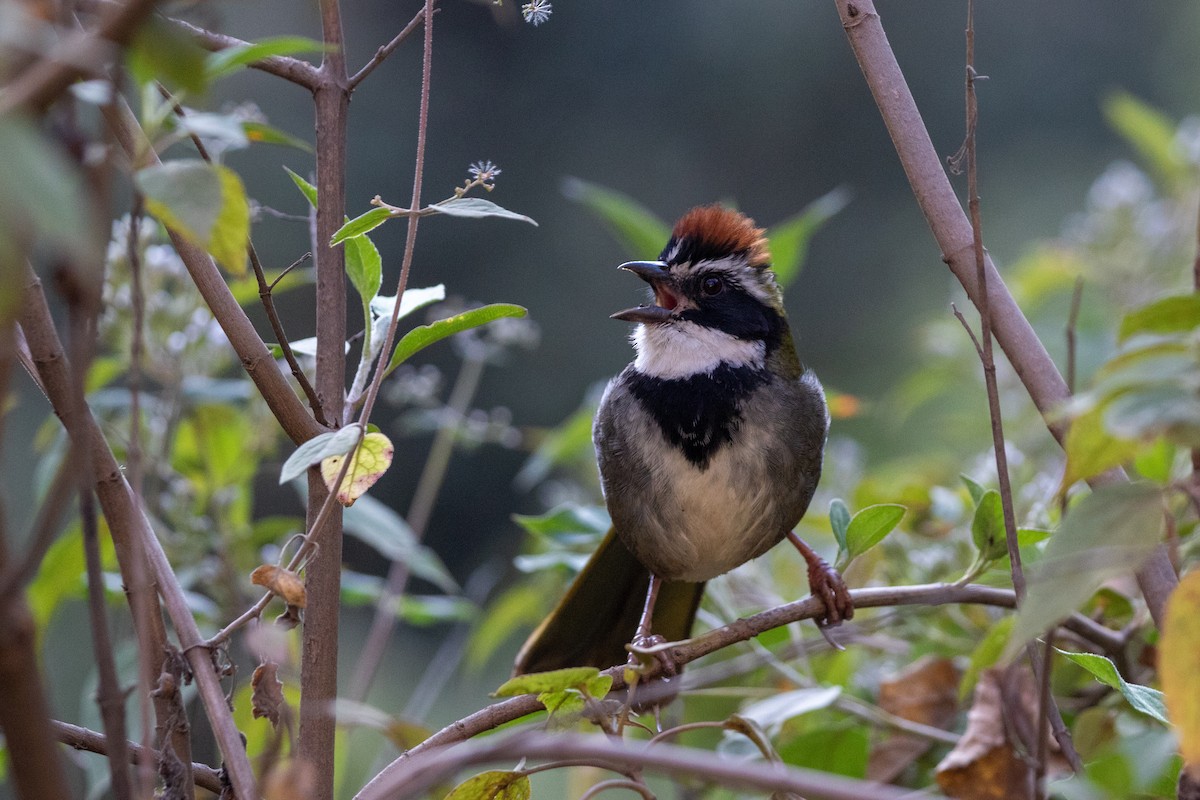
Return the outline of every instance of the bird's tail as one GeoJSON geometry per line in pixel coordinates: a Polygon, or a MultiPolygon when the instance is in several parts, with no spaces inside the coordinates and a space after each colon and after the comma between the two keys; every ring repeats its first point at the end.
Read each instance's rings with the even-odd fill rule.
{"type": "MultiPolygon", "coordinates": [[[[569,588],[565,596],[547,618],[534,630],[517,655],[514,667],[514,675],[578,666],[605,668],[625,662],[628,656],[625,646],[634,637],[649,586],[649,574],[611,529],[569,588]]],[[[663,582],[653,612],[651,631],[672,642],[689,637],[705,583],[663,582]]]]}

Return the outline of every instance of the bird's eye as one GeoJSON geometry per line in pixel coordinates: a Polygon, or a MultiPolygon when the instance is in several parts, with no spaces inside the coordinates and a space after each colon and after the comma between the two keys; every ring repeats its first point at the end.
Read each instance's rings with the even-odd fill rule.
{"type": "Polygon", "coordinates": [[[703,292],[707,295],[715,295],[721,292],[724,288],[724,284],[720,277],[710,276],[703,279],[701,286],[703,292]]]}

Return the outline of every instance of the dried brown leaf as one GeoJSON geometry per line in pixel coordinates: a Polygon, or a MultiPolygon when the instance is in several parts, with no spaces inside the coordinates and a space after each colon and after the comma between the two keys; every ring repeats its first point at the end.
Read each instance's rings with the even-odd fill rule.
{"type": "MultiPolygon", "coordinates": [[[[957,689],[961,675],[950,659],[927,656],[915,662],[890,679],[880,683],[878,704],[885,710],[904,719],[949,730],[958,712],[957,689]]],[[[866,776],[871,780],[890,783],[911,764],[929,750],[933,743],[922,737],[901,733],[893,735],[872,750],[866,776]]]]}
{"type": "Polygon", "coordinates": [[[1030,795],[1030,770],[1008,737],[1006,721],[1022,715],[1029,719],[1026,696],[1031,698],[1036,708],[1036,692],[1031,680],[1027,682],[1030,692],[1020,691],[1019,701],[1006,709],[1003,687],[1004,674],[1002,670],[991,669],[984,672],[976,686],[972,706],[968,714],[966,731],[959,742],[937,766],[936,775],[938,784],[949,796],[963,800],[1026,800],[1030,795]]]}
{"type": "Polygon", "coordinates": [[[302,580],[293,572],[275,565],[261,565],[255,569],[251,575],[252,583],[264,587],[278,596],[290,606],[301,608],[306,608],[306,591],[302,580]]]}
{"type": "Polygon", "coordinates": [[[317,775],[312,763],[298,759],[286,759],[272,767],[263,783],[262,792],[265,800],[310,800],[316,796],[317,775]]]}
{"type": "Polygon", "coordinates": [[[266,662],[261,664],[254,670],[251,683],[252,689],[252,712],[255,719],[265,717],[271,722],[273,727],[278,727],[282,708],[286,702],[282,693],[283,685],[277,678],[278,665],[273,662],[266,662]]]}

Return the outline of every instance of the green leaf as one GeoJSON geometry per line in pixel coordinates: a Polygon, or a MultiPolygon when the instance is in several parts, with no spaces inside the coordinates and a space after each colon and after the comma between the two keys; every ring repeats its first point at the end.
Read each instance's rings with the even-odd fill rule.
{"type": "Polygon", "coordinates": [[[348,239],[362,235],[381,225],[391,217],[391,212],[388,208],[376,207],[357,217],[345,223],[331,238],[330,247],[334,246],[348,239]]]}
{"type": "MultiPolygon", "coordinates": [[[[443,284],[438,284],[430,287],[418,288],[407,288],[402,296],[398,318],[403,318],[417,310],[445,299],[445,288],[443,284]]],[[[390,320],[395,304],[395,296],[376,296],[371,300],[370,307],[371,313],[376,317],[390,320]]]]}
{"type": "Polygon", "coordinates": [[[847,552],[850,559],[858,557],[877,544],[893,530],[907,512],[905,506],[894,504],[879,504],[863,508],[852,517],[846,532],[847,552]]]}
{"type": "Polygon", "coordinates": [[[309,143],[301,139],[264,123],[252,121],[243,121],[242,126],[247,140],[252,143],[272,144],[290,147],[310,153],[314,150],[309,143]]]}
{"type": "Polygon", "coordinates": [[[801,715],[829,707],[840,697],[842,690],[840,686],[805,688],[783,692],[753,703],[740,711],[738,716],[751,720],[771,736],[778,735],[785,722],[801,715]]]}
{"type": "MultiPolygon", "coordinates": [[[[393,444],[387,436],[379,432],[366,433],[358,447],[354,449],[350,464],[337,491],[337,500],[344,506],[350,506],[375,484],[391,465],[394,453],[393,444]]],[[[321,460],[320,469],[323,480],[331,492],[334,488],[334,483],[341,472],[345,455],[331,455],[321,460]]]]}
{"type": "Polygon", "coordinates": [[[586,695],[595,699],[603,699],[611,689],[613,681],[612,675],[601,674],[585,683],[581,690],[586,695]]]}
{"type": "Polygon", "coordinates": [[[634,258],[645,258],[649,255],[657,256],[669,240],[671,231],[670,227],[637,202],[625,194],[575,178],[566,178],[563,183],[563,192],[568,198],[584,205],[604,222],[625,248],[627,255],[634,258]]]}
{"type": "Polygon", "coordinates": [[[1116,437],[1133,440],[1148,440],[1161,435],[1175,443],[1188,447],[1200,447],[1200,401],[1195,388],[1182,381],[1149,386],[1120,395],[1107,404],[1104,410],[1104,425],[1116,437]]]}
{"type": "Polygon", "coordinates": [[[777,746],[777,752],[783,762],[790,765],[858,779],[866,778],[871,749],[871,739],[867,725],[837,728],[822,728],[806,731],[794,737],[787,738],[777,746]]]}
{"type": "Polygon", "coordinates": [[[142,169],[135,175],[138,186],[145,195],[147,210],[165,225],[206,250],[228,271],[239,276],[246,272],[247,250],[250,226],[249,207],[240,178],[229,168],[193,159],[181,159],[142,169]]]}
{"type": "Polygon", "coordinates": [[[191,93],[201,93],[207,88],[208,74],[205,65],[208,54],[187,34],[151,15],[139,29],[127,53],[127,66],[138,84],[150,84],[157,80],[174,93],[181,90],[191,93]]]}
{"type": "Polygon", "coordinates": [[[1152,484],[1140,482],[1100,487],[1073,507],[1058,531],[1049,541],[1042,561],[1029,571],[1026,598],[1018,615],[1005,656],[1006,661],[1012,658],[1024,644],[1079,608],[1109,578],[1134,572],[1161,542],[1164,522],[1162,492],[1152,484]]]}
{"type": "Polygon", "coordinates": [[[364,315],[364,323],[369,329],[371,322],[370,305],[380,290],[382,279],[382,261],[379,251],[369,237],[364,235],[350,239],[345,246],[345,265],[346,273],[361,299],[364,315]]]}
{"type": "Polygon", "coordinates": [[[415,328],[404,335],[397,344],[390,360],[385,374],[389,374],[401,364],[417,352],[449,336],[474,328],[503,317],[524,317],[528,311],[520,306],[509,304],[492,304],[464,312],[457,315],[415,328]]]}
{"type": "Polygon", "coordinates": [[[848,204],[851,192],[844,187],[838,187],[808,204],[798,215],[771,227],[768,232],[773,270],[780,285],[786,287],[799,273],[806,259],[811,238],[821,226],[848,204]]]}
{"type": "Polygon", "coordinates": [[[429,548],[420,544],[412,530],[400,515],[381,501],[369,495],[363,495],[353,506],[343,509],[343,525],[347,533],[375,550],[389,560],[406,564],[413,575],[429,582],[448,593],[458,593],[460,588],[440,558],[429,548]]]}
{"type": "Polygon", "coordinates": [[[1123,342],[1135,334],[1164,334],[1189,332],[1200,325],[1200,294],[1190,293],[1165,297],[1126,314],[1121,323],[1117,341],[1123,342]]]}
{"type": "Polygon", "coordinates": [[[505,641],[520,628],[531,628],[539,623],[546,615],[548,598],[544,587],[535,582],[517,583],[488,603],[483,616],[472,632],[466,650],[465,662],[471,672],[478,672],[505,641]]]}
{"type": "Polygon", "coordinates": [[[984,559],[991,562],[1008,554],[1001,495],[995,490],[987,490],[981,498],[975,510],[972,522],[972,540],[984,559]]]}
{"type": "Polygon", "coordinates": [[[217,141],[227,148],[245,148],[249,143],[242,120],[232,115],[204,112],[196,112],[174,118],[174,123],[179,129],[197,137],[217,141]]]}
{"type": "Polygon", "coordinates": [[[830,503],[829,518],[833,534],[839,546],[839,552],[847,551],[847,533],[851,520],[851,515],[845,502],[839,498],[834,498],[830,503]]]}
{"type": "Polygon", "coordinates": [[[1134,457],[1141,447],[1139,441],[1115,437],[1104,425],[1105,408],[1101,406],[1084,412],[1075,418],[1068,429],[1064,445],[1067,460],[1062,483],[1062,489],[1068,488],[1076,482],[1099,474],[1124,463],[1134,457]]]}
{"type": "Polygon", "coordinates": [[[1125,92],[1116,92],[1104,100],[1103,109],[1109,123],[1138,153],[1146,164],[1170,185],[1186,175],[1187,165],[1175,145],[1176,126],[1169,117],[1130,94],[1125,92]]]}
{"type": "Polygon", "coordinates": [[[295,184],[308,201],[311,207],[317,209],[317,188],[293,171],[285,166],[284,168],[295,184]]]}
{"type": "Polygon", "coordinates": [[[1115,664],[1105,657],[1097,654],[1070,652],[1055,648],[1062,655],[1082,667],[1104,684],[1119,691],[1135,709],[1156,719],[1165,724],[1169,724],[1162,692],[1146,686],[1127,683],[1116,668],[1115,664]]]}
{"type": "Polygon", "coordinates": [[[206,59],[205,67],[209,80],[227,76],[244,68],[254,62],[273,56],[293,55],[301,53],[318,53],[335,49],[319,41],[299,36],[278,36],[264,39],[257,42],[231,47],[209,54],[206,59]]]}
{"type": "Polygon", "coordinates": [[[445,796],[444,800],[529,800],[532,792],[528,776],[520,772],[498,771],[489,771],[472,777],[461,783],[445,796]]]}
{"type": "MultiPolygon", "coordinates": [[[[4,167],[0,172],[0,247],[5,249],[18,243],[36,240],[39,245],[49,245],[59,252],[85,262],[92,258],[90,253],[97,245],[97,226],[83,210],[88,206],[79,199],[88,195],[76,169],[58,149],[52,146],[29,120],[14,113],[0,116],[0,153],[4,153],[4,167]]],[[[23,283],[3,293],[10,300],[15,300],[22,295],[23,283]]],[[[0,300],[0,308],[7,304],[5,300],[0,300]]],[[[13,280],[25,280],[18,275],[13,280]]]]}
{"type": "Polygon", "coordinates": [[[565,503],[541,515],[532,516],[516,514],[512,515],[512,519],[525,530],[538,537],[552,537],[564,534],[587,533],[598,534],[607,532],[612,522],[603,506],[582,505],[575,503],[565,503]]]}
{"type": "Polygon", "coordinates": [[[546,709],[551,716],[576,714],[582,712],[586,706],[584,698],[578,691],[570,690],[563,690],[552,692],[546,692],[539,694],[537,699],[546,709]]]}
{"type": "Polygon", "coordinates": [[[506,209],[492,202],[482,198],[466,197],[458,197],[428,206],[424,211],[451,216],[469,218],[495,217],[527,222],[537,227],[536,221],[529,217],[506,209]]]}
{"type": "Polygon", "coordinates": [[[574,667],[544,672],[534,673],[517,676],[507,681],[492,693],[492,697],[506,697],[562,691],[568,689],[577,689],[593,685],[593,681],[600,676],[600,670],[594,667],[574,667]]]}
{"type": "Polygon", "coordinates": [[[978,506],[987,489],[977,482],[965,474],[960,474],[960,478],[968,489],[973,505],[978,506]]]}
{"type": "Polygon", "coordinates": [[[1014,616],[1005,616],[996,621],[989,629],[971,654],[967,668],[964,672],[959,688],[958,696],[960,703],[964,702],[970,697],[981,674],[998,663],[1004,651],[1011,634],[1014,620],[1014,616]]]}
{"type": "Polygon", "coordinates": [[[1175,446],[1164,438],[1158,438],[1155,442],[1138,453],[1133,462],[1134,468],[1141,477],[1163,484],[1170,482],[1176,458],[1177,450],[1175,446]]]}
{"type": "Polygon", "coordinates": [[[310,467],[333,455],[344,455],[356,446],[361,429],[356,423],[352,423],[338,430],[319,434],[300,445],[285,462],[281,469],[279,483],[282,484],[301,475],[310,467]]]}

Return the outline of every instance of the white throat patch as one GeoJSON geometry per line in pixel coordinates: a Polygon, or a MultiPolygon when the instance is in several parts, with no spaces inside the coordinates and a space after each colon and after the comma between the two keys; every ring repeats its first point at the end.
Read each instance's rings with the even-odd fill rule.
{"type": "Polygon", "coordinates": [[[674,320],[664,324],[638,324],[630,337],[637,353],[633,367],[643,374],[666,380],[683,379],[699,374],[710,373],[723,363],[733,367],[749,366],[761,369],[765,360],[765,342],[741,340],[727,333],[688,321],[674,320]]]}

